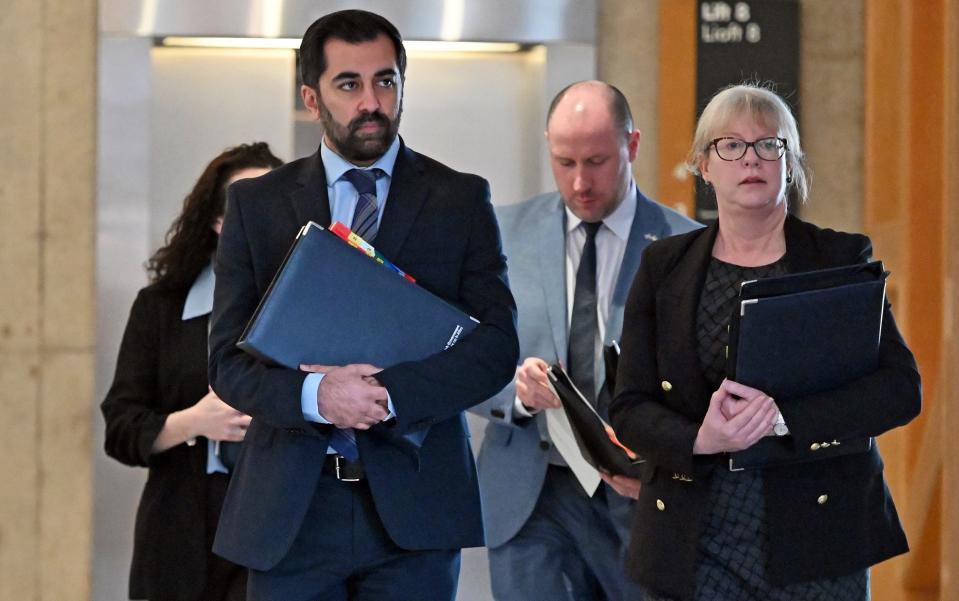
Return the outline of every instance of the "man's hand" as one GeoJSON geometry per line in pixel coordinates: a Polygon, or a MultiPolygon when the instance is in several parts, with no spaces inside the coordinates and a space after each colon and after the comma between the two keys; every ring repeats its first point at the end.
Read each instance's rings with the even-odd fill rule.
{"type": "Polygon", "coordinates": [[[748,448],[770,432],[777,413],[777,408],[772,398],[758,390],[725,379],[711,397],[709,406],[694,443],[693,454],[711,454],[738,451],[748,448]],[[726,416],[727,411],[732,417],[726,416]]]}
{"type": "Polygon", "coordinates": [[[621,475],[612,475],[600,472],[600,477],[620,495],[632,499],[638,499],[641,489],[641,484],[640,480],[621,475]]]}
{"type": "Polygon", "coordinates": [[[373,376],[382,369],[366,364],[352,364],[341,367],[319,366],[328,368],[320,384],[317,396],[317,405],[320,415],[336,427],[365,430],[382,421],[388,416],[387,403],[387,391],[373,376]]]}
{"type": "Polygon", "coordinates": [[[516,370],[516,393],[521,403],[527,408],[534,411],[550,408],[557,408],[562,405],[550,386],[547,374],[548,364],[542,359],[534,357],[529,357],[516,370]]]}

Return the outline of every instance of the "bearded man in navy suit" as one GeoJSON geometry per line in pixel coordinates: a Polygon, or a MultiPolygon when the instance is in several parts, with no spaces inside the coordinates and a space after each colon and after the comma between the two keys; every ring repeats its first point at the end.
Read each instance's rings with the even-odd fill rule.
{"type": "MultiPolygon", "coordinates": [[[[213,387],[224,400],[253,418],[227,496],[213,550],[250,570],[249,601],[454,599],[461,548],[484,545],[477,479],[463,411],[500,390],[510,380],[518,357],[514,303],[507,285],[505,261],[485,179],[459,173],[406,147],[398,135],[406,58],[400,33],[380,15],[349,9],[321,17],[306,32],[300,50],[303,102],[325,131],[319,152],[260,177],[232,186],[216,262],[217,279],[211,336],[210,373],[213,387]],[[268,366],[234,346],[302,225],[311,220],[325,226],[335,220],[360,228],[376,248],[425,288],[479,319],[480,325],[452,348],[422,360],[391,365],[301,366],[300,370],[268,366]]],[[[350,282],[337,282],[344,290],[344,302],[363,302],[349,294],[350,282]]],[[[323,331],[311,332],[322,344],[323,331]]]]}

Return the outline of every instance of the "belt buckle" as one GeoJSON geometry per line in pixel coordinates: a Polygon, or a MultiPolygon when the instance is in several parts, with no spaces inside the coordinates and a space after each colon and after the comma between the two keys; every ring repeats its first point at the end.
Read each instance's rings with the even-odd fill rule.
{"type": "Polygon", "coordinates": [[[336,477],[339,481],[346,482],[356,482],[360,481],[360,478],[346,478],[341,476],[341,469],[340,460],[342,459],[346,460],[340,455],[338,454],[334,456],[336,477]]]}

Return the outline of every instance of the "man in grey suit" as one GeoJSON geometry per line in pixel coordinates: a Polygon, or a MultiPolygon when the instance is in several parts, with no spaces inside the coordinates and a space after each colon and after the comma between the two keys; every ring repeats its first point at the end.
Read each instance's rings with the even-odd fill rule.
{"type": "Polygon", "coordinates": [[[626,579],[622,562],[627,541],[629,509],[639,492],[640,481],[620,476],[577,477],[569,467],[578,463],[564,444],[560,406],[547,381],[546,368],[550,363],[561,362],[579,387],[603,415],[611,401],[602,364],[602,346],[620,337],[625,300],[644,249],[652,240],[694,229],[699,224],[645,197],[636,187],[630,167],[638,152],[640,132],[635,129],[626,99],[616,87],[596,81],[574,83],[559,93],[550,106],[546,131],[552,169],[558,190],[497,211],[510,271],[511,288],[517,303],[521,363],[510,386],[472,411],[489,419],[478,463],[494,596],[498,601],[525,600],[640,599],[638,587],[626,579]]]}

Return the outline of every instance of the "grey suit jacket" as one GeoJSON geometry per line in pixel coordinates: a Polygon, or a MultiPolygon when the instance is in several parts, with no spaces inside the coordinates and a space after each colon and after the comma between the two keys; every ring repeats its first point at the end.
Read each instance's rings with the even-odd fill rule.
{"type": "MultiPolygon", "coordinates": [[[[496,208],[505,250],[508,259],[510,286],[517,304],[521,362],[528,357],[539,357],[549,362],[566,361],[568,328],[565,274],[565,209],[560,195],[555,192],[538,196],[521,203],[496,208]]],[[[470,411],[489,419],[478,461],[487,543],[492,549],[512,539],[529,517],[543,487],[550,444],[544,415],[513,421],[512,414],[515,392],[515,380],[495,396],[470,411]]],[[[622,263],[612,296],[604,343],[609,344],[620,337],[625,302],[645,247],[652,241],[700,227],[698,223],[646,197],[637,188],[637,207],[622,263]]],[[[601,408],[610,401],[602,392],[598,401],[601,408]]]]}

